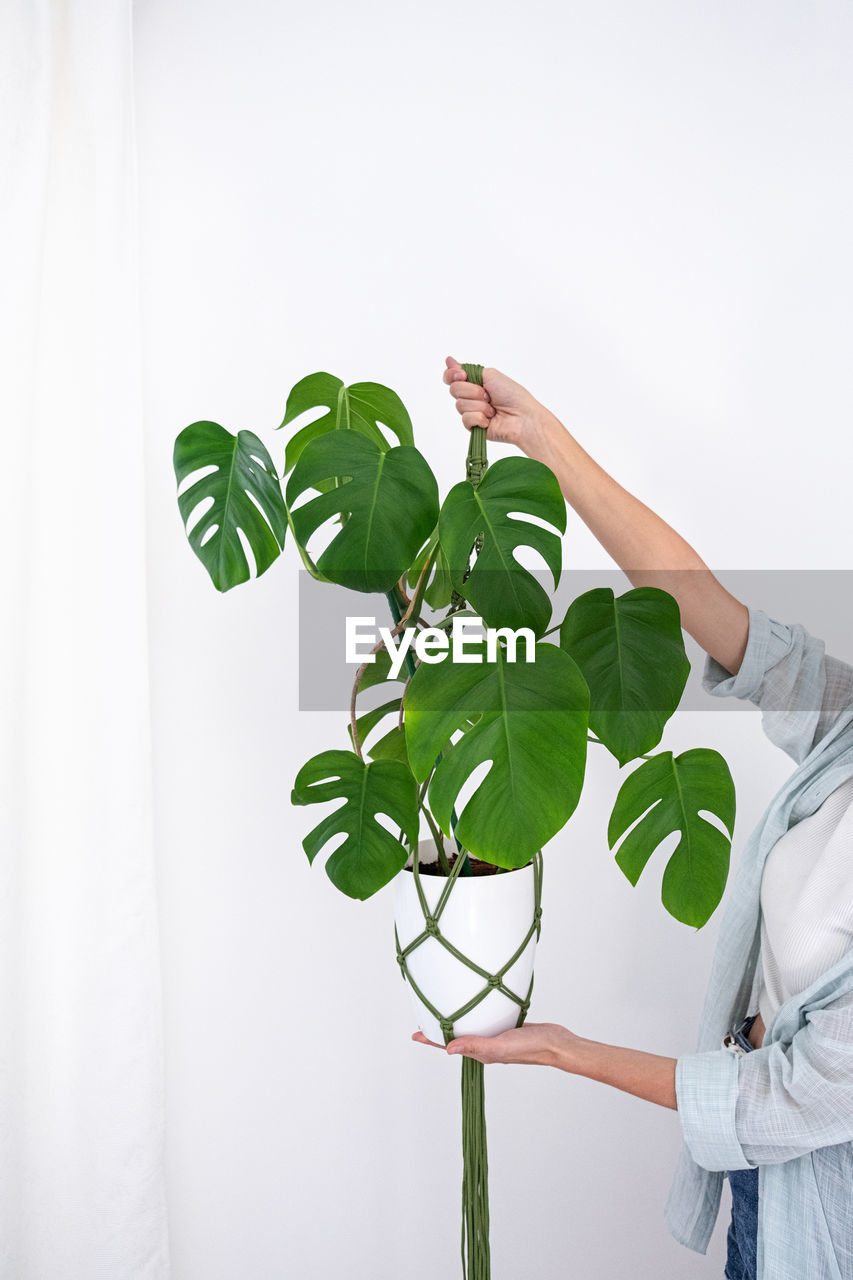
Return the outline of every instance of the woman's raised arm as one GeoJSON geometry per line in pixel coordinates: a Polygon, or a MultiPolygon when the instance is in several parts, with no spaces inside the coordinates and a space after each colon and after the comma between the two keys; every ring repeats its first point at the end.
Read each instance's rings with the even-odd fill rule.
{"type": "Polygon", "coordinates": [[[483,387],[468,383],[465,370],[450,356],[444,374],[465,426],[487,426],[489,440],[514,444],[528,456],[546,464],[556,475],[565,499],[635,586],[653,585],[669,592],[678,601],[683,628],[730,673],[737,674],[746,648],[749,629],[748,607],[726,590],[691,545],[652,510],[626,490],[586,452],[557,417],[521,386],[495,368],[483,368],[483,387]]]}

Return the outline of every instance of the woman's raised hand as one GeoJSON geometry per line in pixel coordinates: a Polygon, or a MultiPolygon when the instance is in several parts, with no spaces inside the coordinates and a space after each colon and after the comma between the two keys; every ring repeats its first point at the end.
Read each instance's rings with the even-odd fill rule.
{"type": "Polygon", "coordinates": [[[535,454],[540,444],[542,433],[560,426],[554,416],[521,385],[494,368],[483,368],[483,387],[469,382],[466,373],[459,362],[447,356],[443,378],[456,402],[456,407],[466,428],[485,427],[490,441],[514,444],[527,454],[535,454]]]}

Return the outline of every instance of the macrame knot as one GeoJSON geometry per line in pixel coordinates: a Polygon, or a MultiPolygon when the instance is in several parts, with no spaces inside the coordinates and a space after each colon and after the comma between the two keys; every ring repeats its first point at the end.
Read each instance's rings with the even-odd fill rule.
{"type": "Polygon", "coordinates": [[[398,964],[402,969],[405,965],[405,958],[402,953],[398,952],[397,956],[397,960],[398,964]]]}
{"type": "Polygon", "coordinates": [[[443,1035],[446,1037],[453,1038],[453,1020],[440,1019],[439,1024],[443,1035]]]}
{"type": "Polygon", "coordinates": [[[488,980],[488,986],[491,988],[496,988],[500,986],[501,982],[501,977],[498,975],[491,975],[488,980]]]}
{"type": "Polygon", "coordinates": [[[433,916],[425,916],[425,923],[426,931],[429,935],[434,937],[438,935],[439,931],[438,921],[433,916]]]}
{"type": "Polygon", "coordinates": [[[542,913],[542,907],[537,907],[534,912],[534,921],[537,925],[541,921],[542,913]]]}

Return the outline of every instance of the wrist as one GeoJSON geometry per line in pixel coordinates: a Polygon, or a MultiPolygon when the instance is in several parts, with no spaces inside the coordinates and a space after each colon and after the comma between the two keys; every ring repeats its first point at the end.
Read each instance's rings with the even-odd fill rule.
{"type": "Polygon", "coordinates": [[[546,462],[560,438],[569,434],[566,428],[554,414],[543,406],[539,405],[521,433],[518,445],[527,456],[536,460],[546,462]]]}
{"type": "Polygon", "coordinates": [[[553,1065],[564,1071],[582,1076],[590,1073],[595,1056],[595,1050],[600,1047],[597,1043],[579,1036],[564,1028],[560,1028],[561,1035],[554,1047],[553,1065]]]}

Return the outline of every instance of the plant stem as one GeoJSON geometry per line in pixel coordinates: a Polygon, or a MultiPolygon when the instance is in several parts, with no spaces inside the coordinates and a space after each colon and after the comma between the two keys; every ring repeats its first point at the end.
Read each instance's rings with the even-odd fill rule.
{"type": "MultiPolygon", "coordinates": [[[[395,625],[398,626],[402,620],[403,616],[396,594],[396,590],[393,587],[392,590],[386,593],[386,597],[395,625]]],[[[410,647],[405,656],[405,661],[411,677],[415,674],[415,666],[414,657],[410,647]]]]}
{"type": "MultiPolygon", "coordinates": [[[[466,477],[475,489],[479,486],[488,466],[487,449],[487,429],[474,427],[470,431],[469,445],[466,462],[466,477]]],[[[473,874],[468,855],[455,834],[458,819],[454,805],[451,815],[451,830],[457,845],[458,857],[464,859],[460,874],[469,876],[473,874]]],[[[387,593],[388,602],[396,625],[399,625],[402,616],[395,590],[387,593]]],[[[450,613],[464,606],[466,600],[454,590],[450,613]]],[[[478,369],[475,375],[473,366],[465,366],[472,380],[482,386],[482,370],[478,369]]],[[[406,655],[406,660],[410,673],[410,677],[414,675],[415,669],[414,659],[410,648],[406,655]]],[[[476,557],[482,546],[482,533],[478,533],[472,552],[476,557]]],[[[435,765],[439,763],[442,757],[440,752],[436,758],[435,765]]],[[[431,815],[428,819],[432,830],[431,815]]],[[[427,811],[424,806],[425,816],[427,811]]]]}
{"type": "MultiPolygon", "coordinates": [[[[396,626],[401,622],[403,616],[394,589],[385,594],[396,626]]],[[[457,838],[458,857],[464,858],[464,864],[461,869],[461,875],[473,875],[467,855],[463,850],[457,838]]],[[[406,654],[405,660],[410,672],[410,679],[415,673],[414,657],[410,648],[406,654]]],[[[451,828],[455,838],[455,830],[457,819],[456,811],[454,806],[451,817],[451,828]]],[[[436,765],[441,760],[441,753],[438,754],[436,765]]],[[[447,867],[447,872],[449,875],[449,864],[444,863],[447,867]]]]}
{"type": "Polygon", "coordinates": [[[447,859],[443,844],[443,838],[441,833],[430,812],[421,798],[419,796],[419,805],[424,814],[431,831],[441,865],[446,876],[450,876],[450,866],[447,859]]]}

